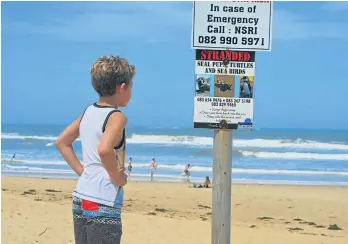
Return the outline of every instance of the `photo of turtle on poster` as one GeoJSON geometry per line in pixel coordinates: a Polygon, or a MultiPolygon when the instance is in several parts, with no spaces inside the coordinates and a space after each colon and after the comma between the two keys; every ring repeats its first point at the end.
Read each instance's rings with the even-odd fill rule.
{"type": "Polygon", "coordinates": [[[196,96],[209,96],[210,94],[210,75],[196,75],[196,89],[195,87],[196,92],[196,96]]]}
{"type": "Polygon", "coordinates": [[[219,75],[215,75],[214,78],[214,85],[215,87],[214,92],[214,96],[231,97],[233,97],[235,88],[234,87],[234,76],[219,75]]]}
{"type": "Polygon", "coordinates": [[[253,98],[253,89],[254,77],[252,76],[241,76],[240,79],[240,98],[253,98]]]}

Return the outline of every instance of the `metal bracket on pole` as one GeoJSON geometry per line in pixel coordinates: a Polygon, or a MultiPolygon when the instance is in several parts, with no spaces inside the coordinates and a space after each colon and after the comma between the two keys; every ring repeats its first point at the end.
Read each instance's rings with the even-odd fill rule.
{"type": "Polygon", "coordinates": [[[223,65],[226,66],[226,69],[228,65],[230,61],[229,62],[229,58],[228,60],[227,58],[223,60],[223,65]]]}
{"type": "Polygon", "coordinates": [[[226,120],[224,120],[224,119],[220,121],[219,126],[220,129],[227,129],[228,128],[228,124],[226,120]]]}

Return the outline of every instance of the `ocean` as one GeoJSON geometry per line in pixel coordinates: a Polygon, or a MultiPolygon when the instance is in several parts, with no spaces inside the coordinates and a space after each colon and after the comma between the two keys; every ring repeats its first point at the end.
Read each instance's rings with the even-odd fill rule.
{"type": "MultiPolygon", "coordinates": [[[[246,131],[240,131],[234,132],[232,155],[232,183],[281,184],[322,185],[348,185],[348,131],[291,129],[261,129],[250,132],[246,131]]],[[[191,182],[201,182],[205,176],[212,176],[212,161],[213,131],[179,127],[167,128],[154,127],[152,128],[132,127],[127,129],[127,157],[132,157],[134,163],[130,180],[149,181],[149,164],[152,158],[156,159],[158,166],[154,176],[154,181],[166,181],[175,182],[188,181],[183,175],[183,171],[186,164],[191,164],[191,182]]],[[[1,138],[2,145],[1,158],[1,165],[2,175],[33,177],[77,178],[55,148],[54,142],[64,126],[50,125],[15,125],[3,124],[1,138]],[[15,159],[11,159],[13,154],[16,154],[15,159]]],[[[74,146],[79,158],[81,158],[81,142],[75,141],[74,146]]]]}

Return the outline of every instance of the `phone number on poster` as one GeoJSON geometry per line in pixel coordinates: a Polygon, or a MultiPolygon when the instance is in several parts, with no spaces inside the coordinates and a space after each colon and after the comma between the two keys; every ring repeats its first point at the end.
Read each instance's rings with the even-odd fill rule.
{"type": "Polygon", "coordinates": [[[197,101],[200,102],[211,102],[211,106],[224,106],[235,107],[236,105],[235,101],[232,99],[227,99],[225,100],[213,98],[214,99],[208,98],[202,98],[204,97],[200,98],[201,97],[197,98],[197,101]]]}
{"type": "Polygon", "coordinates": [[[250,103],[250,99],[225,99],[223,100],[219,98],[205,98],[201,97],[203,98],[197,98],[197,101],[200,102],[210,102],[211,104],[211,106],[223,106],[234,107],[238,106],[235,104],[240,103],[250,103]]]}
{"type": "Polygon", "coordinates": [[[198,42],[202,44],[216,44],[217,42],[220,44],[228,44],[237,45],[237,44],[253,46],[253,45],[257,46],[258,45],[264,46],[265,45],[265,41],[264,38],[243,37],[239,39],[238,37],[226,37],[222,36],[217,40],[216,36],[198,36],[198,42]]]}
{"type": "Polygon", "coordinates": [[[221,102],[232,103],[251,103],[251,99],[229,98],[211,97],[196,97],[197,101],[200,102],[208,102],[217,103],[221,102]]]}

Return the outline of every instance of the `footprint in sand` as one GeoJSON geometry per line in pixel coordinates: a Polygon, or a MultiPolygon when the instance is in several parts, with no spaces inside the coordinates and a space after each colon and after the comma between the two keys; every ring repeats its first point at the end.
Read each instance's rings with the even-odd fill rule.
{"type": "Polygon", "coordinates": [[[211,209],[211,207],[209,206],[198,204],[197,206],[200,208],[207,209],[211,209]]]}
{"type": "Polygon", "coordinates": [[[160,212],[167,212],[167,210],[163,208],[155,208],[155,211],[160,212]]]}
{"type": "Polygon", "coordinates": [[[296,221],[303,221],[305,220],[298,218],[296,218],[292,220],[296,221]]]}
{"type": "Polygon", "coordinates": [[[263,220],[274,220],[274,218],[265,216],[266,217],[259,217],[256,219],[263,220]]]}
{"type": "Polygon", "coordinates": [[[318,225],[316,223],[312,222],[304,221],[300,221],[299,224],[306,224],[312,226],[318,225]]]}
{"type": "Polygon", "coordinates": [[[290,231],[300,231],[304,230],[304,229],[296,227],[289,227],[291,228],[286,228],[290,231]]]}
{"type": "Polygon", "coordinates": [[[31,189],[27,191],[25,191],[20,195],[35,195],[36,193],[36,191],[32,189],[31,189]]]}
{"type": "Polygon", "coordinates": [[[299,234],[308,235],[314,235],[312,236],[318,235],[314,233],[310,233],[304,232],[299,234]]]}
{"type": "Polygon", "coordinates": [[[326,228],[326,226],[322,225],[317,225],[313,227],[317,228],[326,228]]]}
{"type": "MultiPolygon", "coordinates": [[[[301,219],[293,219],[300,222],[297,223],[302,224],[304,224],[315,227],[316,228],[327,228],[323,225],[319,225],[314,222],[310,221],[305,221],[301,219]]],[[[333,229],[336,227],[332,227],[333,229]]],[[[329,226],[328,230],[330,228],[329,226]]],[[[337,225],[336,226],[339,228],[337,225]]]]}
{"type": "Polygon", "coordinates": [[[46,192],[61,192],[63,191],[59,191],[52,189],[46,189],[46,192]]]}

